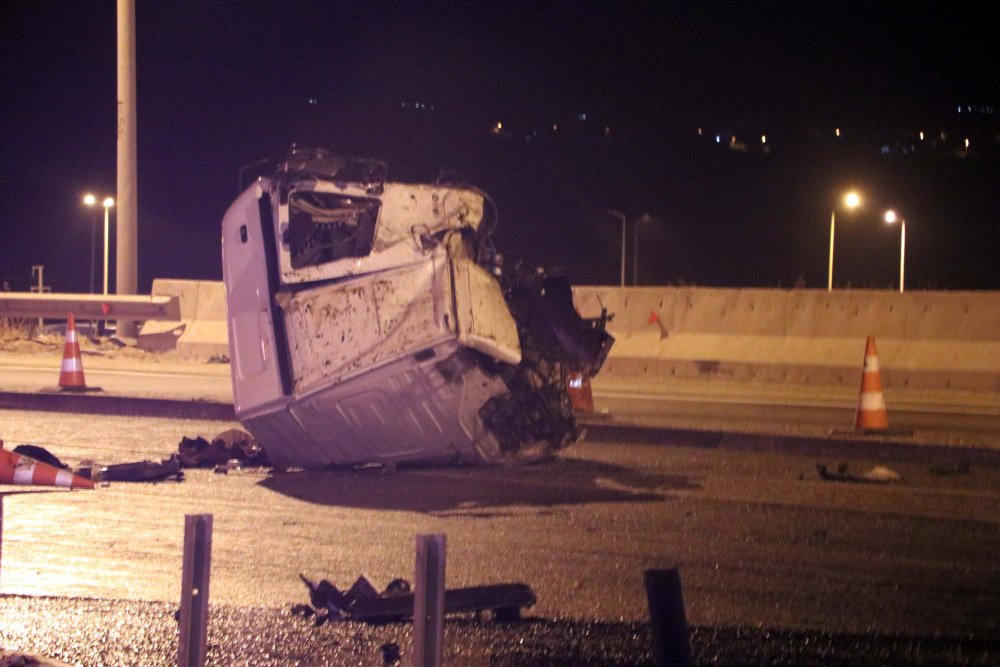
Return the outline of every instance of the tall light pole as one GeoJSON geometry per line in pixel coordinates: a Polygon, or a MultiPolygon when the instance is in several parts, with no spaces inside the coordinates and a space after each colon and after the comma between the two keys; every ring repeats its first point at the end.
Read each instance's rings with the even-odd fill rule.
{"type": "MultiPolygon", "coordinates": [[[[96,253],[96,237],[97,213],[95,209],[92,224],[91,262],[90,277],[90,293],[93,294],[95,290],[95,275],[96,253]]],[[[83,202],[86,207],[92,208],[96,205],[97,201],[96,197],[92,193],[87,193],[83,198],[83,202]]]]}
{"type": "MultiPolygon", "coordinates": [[[[136,51],[135,46],[135,0],[117,0],[116,6],[117,44],[117,196],[116,290],[117,294],[137,294],[137,212],[138,208],[137,173],[136,51]]],[[[119,335],[136,336],[136,322],[119,319],[117,330],[119,335]]]]}
{"type": "Polygon", "coordinates": [[[892,210],[885,211],[884,219],[887,224],[893,224],[898,220],[901,226],[900,246],[899,279],[899,292],[904,293],[904,276],[905,254],[905,236],[906,228],[905,219],[898,217],[896,213],[892,210]]]}
{"type": "MultiPolygon", "coordinates": [[[[104,250],[103,273],[103,294],[108,295],[109,251],[109,210],[115,203],[113,198],[109,196],[104,198],[101,204],[104,209],[104,250]]],[[[97,203],[97,198],[92,194],[89,193],[84,196],[83,203],[89,207],[94,207],[97,203]]],[[[92,251],[91,274],[91,292],[93,292],[94,254],[94,235],[92,232],[92,251]]]]}
{"type": "Polygon", "coordinates": [[[114,198],[107,197],[101,202],[104,209],[104,263],[103,286],[103,294],[108,295],[108,276],[109,254],[109,210],[114,204],[114,198]]]}
{"type": "Polygon", "coordinates": [[[626,217],[623,213],[613,210],[607,210],[606,213],[621,220],[621,255],[620,278],[620,286],[625,287],[626,251],[626,217]]]}
{"type": "Polygon", "coordinates": [[[634,240],[633,255],[633,285],[637,287],[638,267],[638,262],[639,234],[640,224],[649,222],[655,219],[649,214],[647,213],[634,220],[633,229],[634,240]]]}
{"type": "MultiPolygon", "coordinates": [[[[830,229],[829,255],[828,268],[828,291],[832,291],[833,277],[834,246],[835,230],[835,220],[836,206],[831,210],[830,229]]],[[[860,197],[856,192],[852,191],[846,194],[843,198],[843,205],[849,209],[855,208],[859,206],[861,202],[860,197]]]]}

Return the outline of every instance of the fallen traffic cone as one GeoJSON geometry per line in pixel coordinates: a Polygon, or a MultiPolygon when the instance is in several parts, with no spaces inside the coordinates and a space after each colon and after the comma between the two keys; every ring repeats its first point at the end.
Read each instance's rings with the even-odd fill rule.
{"type": "Polygon", "coordinates": [[[888,428],[888,417],[883,395],[883,391],[879,364],[874,337],[869,335],[866,344],[863,371],[855,420],[855,429],[864,431],[873,430],[884,430],[888,428]]]}
{"type": "Polygon", "coordinates": [[[68,488],[93,489],[94,485],[93,481],[56,467],[4,449],[2,440],[0,440],[0,484],[28,485],[41,486],[52,486],[68,488]]]}
{"type": "Polygon", "coordinates": [[[73,390],[86,390],[86,385],[83,370],[80,348],[73,314],[69,312],[66,329],[64,351],[59,380],[59,388],[73,390]]]}

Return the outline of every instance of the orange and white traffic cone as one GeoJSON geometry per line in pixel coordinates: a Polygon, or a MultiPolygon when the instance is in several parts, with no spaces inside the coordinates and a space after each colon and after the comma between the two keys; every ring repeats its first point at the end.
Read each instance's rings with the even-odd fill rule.
{"type": "Polygon", "coordinates": [[[28,485],[39,486],[51,486],[75,489],[91,489],[95,488],[93,481],[74,474],[68,471],[4,449],[2,440],[0,440],[0,484],[28,485]]]}
{"type": "Polygon", "coordinates": [[[884,400],[880,369],[874,337],[869,335],[866,344],[863,371],[855,420],[855,429],[863,431],[876,430],[884,430],[888,428],[888,419],[886,407],[884,400]]]}
{"type": "Polygon", "coordinates": [[[59,388],[73,390],[82,390],[86,389],[80,349],[74,316],[70,312],[67,322],[63,357],[59,381],[59,388]]]}

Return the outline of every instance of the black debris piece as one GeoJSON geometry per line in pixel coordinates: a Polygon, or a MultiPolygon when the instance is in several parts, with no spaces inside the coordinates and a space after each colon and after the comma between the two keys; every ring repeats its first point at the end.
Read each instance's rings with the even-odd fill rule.
{"type": "MultiPolygon", "coordinates": [[[[177,454],[158,462],[146,461],[108,465],[100,467],[96,471],[90,470],[90,478],[96,481],[154,482],[172,479],[179,481],[183,481],[183,473],[177,454]]],[[[80,474],[84,474],[87,470],[81,470],[80,474]]]]}
{"type": "Polygon", "coordinates": [[[46,449],[37,445],[27,444],[23,444],[15,447],[12,452],[33,459],[36,461],[47,464],[60,469],[67,469],[70,467],[63,463],[54,455],[46,449]]]}
{"type": "MultiPolygon", "coordinates": [[[[300,573],[301,578],[310,591],[310,601],[317,615],[316,626],[330,620],[350,620],[374,623],[382,623],[412,619],[415,600],[408,581],[401,579],[394,579],[380,594],[366,577],[360,576],[347,592],[342,592],[335,586],[325,579],[316,584],[300,573]]],[[[459,588],[445,591],[445,613],[480,613],[484,610],[492,610],[496,621],[514,621],[520,618],[521,609],[532,606],[536,601],[536,596],[528,584],[514,583],[459,588]]]]}
{"type": "Polygon", "coordinates": [[[231,429],[218,434],[210,441],[201,436],[191,438],[183,436],[178,446],[178,456],[182,466],[188,468],[212,468],[218,466],[226,466],[230,460],[237,460],[241,466],[254,467],[270,467],[271,465],[262,447],[250,434],[238,429],[231,429]]]}

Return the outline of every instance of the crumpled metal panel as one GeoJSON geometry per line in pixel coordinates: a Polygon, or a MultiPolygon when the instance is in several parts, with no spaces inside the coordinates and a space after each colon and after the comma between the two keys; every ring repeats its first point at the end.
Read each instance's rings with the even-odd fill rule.
{"type": "MultiPolygon", "coordinates": [[[[289,225],[289,204],[283,201],[277,208],[276,243],[278,248],[280,281],[284,286],[335,279],[380,271],[421,260],[428,253],[423,240],[445,230],[477,229],[483,218],[483,196],[476,191],[464,188],[419,184],[386,183],[380,198],[382,203],[376,228],[372,252],[368,256],[343,258],[316,266],[293,268],[289,245],[283,242],[283,236],[289,225]]],[[[297,186],[312,191],[332,192],[362,198],[369,197],[364,190],[352,185],[319,181],[297,186]]]]}
{"type": "Polygon", "coordinates": [[[444,254],[440,253],[419,264],[365,276],[350,282],[324,285],[295,293],[281,300],[286,319],[286,327],[293,364],[294,394],[303,394],[321,385],[345,381],[352,377],[455,336],[450,316],[449,281],[444,254]]]}
{"type": "Polygon", "coordinates": [[[459,329],[459,341],[469,347],[485,354],[492,358],[515,366],[522,361],[517,325],[507,305],[499,284],[485,269],[467,259],[455,261],[455,298],[459,329]]]}

